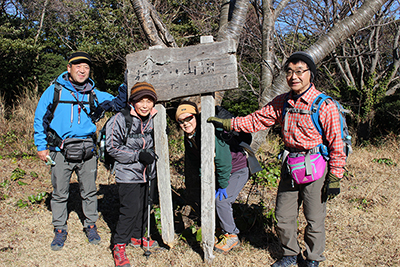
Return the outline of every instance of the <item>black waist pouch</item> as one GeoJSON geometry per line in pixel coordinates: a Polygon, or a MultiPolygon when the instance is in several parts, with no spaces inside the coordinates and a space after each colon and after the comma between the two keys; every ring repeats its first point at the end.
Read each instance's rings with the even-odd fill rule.
{"type": "Polygon", "coordinates": [[[63,143],[61,147],[61,150],[64,156],[66,161],[75,162],[80,162],[91,159],[95,154],[95,145],[92,138],[83,139],[75,138],[66,138],[63,143]]]}

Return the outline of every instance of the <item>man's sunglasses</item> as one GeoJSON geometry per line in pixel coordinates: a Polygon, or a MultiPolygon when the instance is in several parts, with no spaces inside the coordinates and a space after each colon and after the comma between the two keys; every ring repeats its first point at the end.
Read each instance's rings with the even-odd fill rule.
{"type": "Polygon", "coordinates": [[[191,115],[181,120],[178,120],[179,125],[180,124],[185,124],[183,123],[191,121],[194,117],[194,115],[191,115]]]}

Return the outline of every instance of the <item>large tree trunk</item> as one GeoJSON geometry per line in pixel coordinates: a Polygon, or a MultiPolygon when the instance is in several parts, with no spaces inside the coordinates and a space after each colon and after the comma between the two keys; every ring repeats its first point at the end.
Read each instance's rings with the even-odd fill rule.
{"type": "MultiPolygon", "coordinates": [[[[389,78],[391,82],[394,81],[397,72],[400,67],[400,43],[399,45],[400,37],[400,25],[399,25],[396,33],[393,48],[393,55],[394,61],[392,65],[390,67],[389,65],[390,73],[390,78],[389,78]]],[[[397,84],[397,85],[390,88],[391,89],[386,92],[386,95],[390,95],[395,93],[398,88],[400,88],[400,83],[397,84]]]]}
{"type": "MultiPolygon", "coordinates": [[[[271,87],[274,79],[275,67],[275,50],[274,43],[275,31],[275,22],[277,18],[283,9],[291,0],[282,0],[276,9],[273,8],[273,0],[262,1],[263,16],[262,27],[262,55],[261,72],[260,95],[263,95],[264,91],[271,87]]],[[[259,106],[261,107],[266,104],[259,98],[259,106]]]]}
{"type": "Polygon", "coordinates": [[[228,14],[228,23],[224,25],[219,30],[217,40],[218,41],[229,39],[235,40],[237,45],[242,29],[245,22],[249,4],[249,2],[245,0],[230,0],[230,8],[228,14]],[[234,6],[232,17],[229,15],[231,11],[232,6],[234,6]]]}
{"type": "MultiPolygon", "coordinates": [[[[249,2],[245,0],[232,0],[224,3],[221,8],[220,17],[219,30],[218,32],[217,41],[222,41],[231,38],[235,40],[237,45],[242,30],[245,23],[249,2]]],[[[215,101],[216,105],[221,105],[224,95],[224,91],[219,91],[215,93],[215,101]]]]}

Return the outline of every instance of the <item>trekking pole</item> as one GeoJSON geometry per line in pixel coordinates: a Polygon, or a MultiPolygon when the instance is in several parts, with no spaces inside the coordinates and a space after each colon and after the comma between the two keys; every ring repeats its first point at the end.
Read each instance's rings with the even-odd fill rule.
{"type": "Polygon", "coordinates": [[[145,255],[147,260],[151,254],[151,253],[149,249],[150,245],[150,221],[151,203],[151,188],[150,169],[150,165],[147,165],[147,170],[146,170],[148,181],[148,198],[147,196],[148,202],[148,217],[147,240],[147,249],[144,254],[144,257],[145,255]]]}

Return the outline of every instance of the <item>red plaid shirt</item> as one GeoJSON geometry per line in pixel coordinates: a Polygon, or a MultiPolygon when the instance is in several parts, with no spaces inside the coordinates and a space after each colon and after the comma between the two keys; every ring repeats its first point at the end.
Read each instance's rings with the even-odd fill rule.
{"type": "MultiPolygon", "coordinates": [[[[321,92],[315,89],[314,85],[295,102],[292,98],[292,93],[283,94],[278,96],[261,109],[244,117],[231,118],[231,128],[236,131],[253,132],[264,130],[277,123],[282,124],[282,134],[285,147],[290,148],[295,148],[301,150],[309,150],[323,142],[322,138],[312,121],[310,114],[293,113],[289,112],[286,114],[288,122],[287,132],[284,128],[283,111],[284,102],[288,99],[288,103],[287,107],[291,107],[306,110],[310,110],[314,100],[321,92]]],[[[338,111],[335,104],[329,100],[327,105],[326,101],[321,105],[319,117],[324,134],[325,134],[330,158],[329,163],[330,171],[341,179],[343,176],[346,157],[343,148],[343,142],[341,137],[340,120],[338,111]]]]}

